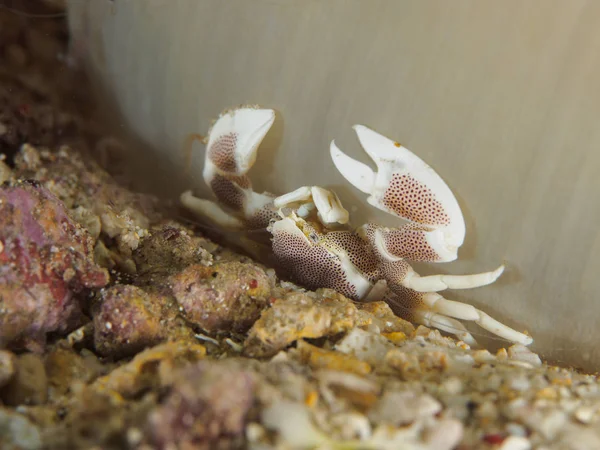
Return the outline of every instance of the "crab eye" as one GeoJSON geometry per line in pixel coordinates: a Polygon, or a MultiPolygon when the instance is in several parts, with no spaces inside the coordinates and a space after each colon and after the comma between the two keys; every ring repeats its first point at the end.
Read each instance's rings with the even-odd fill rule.
{"type": "Polygon", "coordinates": [[[317,243],[318,242],[318,238],[316,234],[317,233],[312,232],[309,234],[309,238],[313,243],[317,243]]]}

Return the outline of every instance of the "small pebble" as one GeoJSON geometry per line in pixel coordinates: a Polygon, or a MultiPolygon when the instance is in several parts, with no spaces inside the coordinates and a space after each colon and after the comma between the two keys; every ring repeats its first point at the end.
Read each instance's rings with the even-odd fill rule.
{"type": "Polygon", "coordinates": [[[477,417],[491,420],[495,420],[498,416],[498,412],[497,408],[493,402],[488,401],[481,404],[478,408],[476,412],[477,417]]]}
{"type": "Polygon", "coordinates": [[[564,399],[568,399],[572,397],[572,394],[570,389],[564,386],[560,386],[562,387],[559,387],[558,392],[559,396],[564,399]]]}
{"type": "Polygon", "coordinates": [[[475,362],[480,363],[487,363],[492,362],[495,360],[495,356],[491,354],[488,350],[477,350],[472,353],[473,359],[474,357],[475,362]]]}
{"type": "Polygon", "coordinates": [[[503,377],[497,373],[495,373],[488,377],[487,382],[486,388],[490,390],[497,391],[499,390],[503,382],[503,377]]]}
{"type": "MultiPolygon", "coordinates": [[[[11,168],[5,163],[1,160],[0,161],[0,184],[1,184],[9,180],[10,180],[13,175],[11,168]]],[[[0,123],[0,136],[2,135],[1,130],[2,125],[0,123]]]]}
{"type": "Polygon", "coordinates": [[[561,431],[567,421],[567,416],[563,411],[557,410],[552,410],[541,419],[537,424],[533,423],[533,425],[536,425],[536,429],[548,440],[554,439],[557,433],[561,431]]]}
{"type": "Polygon", "coordinates": [[[250,423],[246,426],[246,430],[245,432],[247,440],[251,443],[256,442],[263,438],[265,434],[265,429],[259,424],[254,422],[250,423]]]}
{"type": "Polygon", "coordinates": [[[457,395],[461,393],[463,389],[463,384],[459,377],[451,377],[443,382],[442,386],[446,393],[450,395],[457,395]]]}
{"type": "Polygon", "coordinates": [[[461,422],[451,419],[444,419],[439,421],[433,431],[429,436],[427,440],[427,448],[439,450],[450,450],[456,448],[463,436],[463,426],[461,422]]]}
{"type": "Polygon", "coordinates": [[[511,423],[513,422],[506,424],[506,431],[512,436],[522,437],[526,437],[527,436],[527,432],[526,428],[522,425],[517,423],[511,423]]]}
{"type": "Polygon", "coordinates": [[[508,354],[506,349],[504,348],[502,348],[496,352],[496,358],[500,361],[506,361],[508,358],[508,354]]]}
{"type": "Polygon", "coordinates": [[[598,385],[596,384],[582,384],[580,385],[579,385],[574,388],[575,392],[579,397],[583,398],[590,397],[594,396],[598,394],[598,385]]]}
{"type": "Polygon", "coordinates": [[[572,398],[565,398],[567,399],[562,399],[559,401],[559,405],[564,411],[568,413],[573,413],[580,405],[581,407],[581,400],[572,398]]]}
{"type": "Polygon", "coordinates": [[[515,344],[508,348],[507,354],[510,359],[514,359],[523,362],[528,363],[535,367],[538,367],[542,365],[542,362],[539,356],[531,351],[530,349],[523,345],[519,344],[515,344]]]}
{"type": "Polygon", "coordinates": [[[11,380],[15,373],[16,367],[16,356],[12,353],[8,351],[4,350],[0,350],[0,387],[4,386],[11,380]]]}
{"type": "Polygon", "coordinates": [[[588,424],[591,423],[594,418],[596,411],[592,408],[587,406],[583,406],[576,410],[574,415],[576,419],[580,422],[584,424],[588,424]]]}
{"type": "Polygon", "coordinates": [[[503,409],[506,416],[510,419],[516,419],[520,418],[526,414],[526,410],[528,406],[527,400],[523,398],[517,398],[507,403],[503,409]]]}
{"type": "Polygon", "coordinates": [[[438,413],[442,409],[442,405],[432,397],[428,395],[418,395],[411,391],[405,391],[401,392],[386,392],[370,412],[369,417],[372,420],[378,422],[380,421],[396,425],[409,424],[419,419],[432,416],[438,413]]]}
{"type": "Polygon", "coordinates": [[[138,428],[133,427],[128,429],[126,435],[128,444],[132,446],[132,447],[136,446],[141,442],[143,438],[143,434],[141,430],[138,428]]]}
{"type": "Polygon", "coordinates": [[[17,361],[16,371],[9,383],[4,386],[0,392],[0,398],[8,405],[16,406],[19,405],[38,405],[46,403],[48,392],[47,377],[43,361],[39,356],[31,353],[27,353],[20,356],[17,361]]]}
{"type": "Polygon", "coordinates": [[[524,437],[514,436],[510,436],[500,445],[499,450],[527,450],[531,449],[531,443],[528,439],[524,437]]]}
{"type": "Polygon", "coordinates": [[[509,384],[510,388],[517,391],[524,391],[528,390],[531,386],[531,384],[528,378],[524,375],[520,375],[510,379],[509,384]]]}

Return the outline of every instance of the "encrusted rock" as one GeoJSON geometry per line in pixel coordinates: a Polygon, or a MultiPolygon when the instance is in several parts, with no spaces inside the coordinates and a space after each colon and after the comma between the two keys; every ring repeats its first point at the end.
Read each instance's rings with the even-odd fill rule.
{"type": "Polygon", "coordinates": [[[106,370],[98,359],[92,352],[85,350],[79,353],[71,348],[56,347],[45,357],[45,365],[48,382],[48,393],[50,400],[56,399],[63,395],[67,394],[77,383],[86,383],[90,382],[106,370]]]}
{"type": "Polygon", "coordinates": [[[351,329],[356,323],[358,319],[358,311],[355,305],[341,295],[329,290],[322,290],[316,294],[311,295],[300,292],[292,292],[279,299],[274,300],[271,307],[263,312],[260,318],[249,331],[244,351],[248,356],[270,356],[301,338],[316,338],[334,335],[351,329]]]}
{"type": "Polygon", "coordinates": [[[0,407],[0,448],[4,449],[35,450],[42,449],[42,437],[39,428],[36,426],[24,416],[13,411],[0,407]]]}
{"type": "Polygon", "coordinates": [[[255,264],[232,261],[217,264],[211,267],[199,264],[191,265],[180,273],[172,277],[172,291],[188,320],[207,332],[230,331],[243,332],[249,329],[259,317],[262,310],[267,307],[270,293],[270,280],[265,271],[255,264]]]}
{"type": "Polygon", "coordinates": [[[109,374],[95,380],[91,387],[95,390],[105,392],[113,392],[124,397],[131,397],[152,387],[163,386],[173,383],[174,369],[178,368],[197,361],[203,359],[206,354],[206,348],[199,344],[195,344],[185,341],[178,341],[165,343],[139,353],[129,362],[117,368],[109,374]]]}
{"type": "Polygon", "coordinates": [[[368,331],[358,328],[354,328],[347,334],[335,345],[335,349],[343,353],[352,355],[373,365],[380,363],[383,361],[387,354],[394,346],[384,337],[379,334],[368,331]]]}
{"type": "Polygon", "coordinates": [[[113,255],[114,261],[120,268],[133,273],[136,269],[131,253],[138,247],[141,240],[148,235],[148,229],[153,221],[159,220],[160,216],[157,211],[156,199],[148,195],[133,193],[117,183],[93,161],[83,159],[80,153],[66,146],[61,147],[58,152],[52,152],[47,149],[39,149],[27,144],[22,146],[15,159],[16,167],[21,177],[36,180],[61,200],[67,208],[72,210],[73,215],[84,227],[89,228],[93,235],[99,234],[114,243],[113,255]]]}
{"type": "Polygon", "coordinates": [[[163,297],[153,297],[140,288],[130,285],[116,285],[103,292],[101,301],[94,315],[94,336],[95,348],[101,355],[119,357],[130,355],[157,344],[166,338],[167,332],[166,327],[161,325],[162,313],[168,300],[163,297]]]}
{"type": "Polygon", "coordinates": [[[368,363],[352,356],[335,351],[329,351],[312,345],[301,340],[296,344],[302,361],[314,369],[323,369],[336,370],[355,373],[365,375],[371,372],[372,368],[368,363]]]}
{"type": "Polygon", "coordinates": [[[5,404],[14,406],[23,405],[38,405],[46,402],[48,394],[48,382],[46,373],[44,363],[38,355],[28,353],[20,356],[17,361],[15,374],[9,382],[0,391],[0,398],[5,404]]]}
{"type": "Polygon", "coordinates": [[[12,379],[16,372],[17,358],[13,353],[4,350],[0,350],[0,389],[4,386],[12,379]]]}
{"type": "Polygon", "coordinates": [[[201,264],[207,266],[212,264],[212,255],[205,249],[215,246],[204,238],[196,236],[188,229],[176,222],[170,221],[161,223],[151,228],[148,235],[140,241],[138,248],[133,253],[133,259],[138,269],[142,281],[150,282],[160,276],[175,274],[193,264],[201,264]]]}
{"type": "Polygon", "coordinates": [[[95,264],[92,257],[93,241],[85,229],[72,220],[63,204],[46,189],[35,183],[18,183],[0,186],[0,241],[2,248],[0,255],[0,331],[0,346],[11,344],[18,340],[34,349],[43,343],[47,332],[66,332],[80,317],[80,310],[76,295],[86,289],[102,287],[108,283],[108,273],[95,264]]]}
{"type": "Polygon", "coordinates": [[[204,361],[182,371],[178,376],[163,404],[150,414],[148,425],[149,442],[160,448],[189,448],[210,450],[216,448],[240,448],[243,442],[247,415],[253,404],[255,383],[252,374],[237,367],[224,364],[204,361]]]}
{"type": "Polygon", "coordinates": [[[418,394],[412,391],[387,391],[378,401],[369,414],[371,420],[397,426],[402,425],[407,425],[420,419],[433,416],[441,411],[442,405],[429,395],[418,394]]]}
{"type": "Polygon", "coordinates": [[[368,313],[368,321],[379,328],[380,332],[385,335],[389,335],[393,338],[401,335],[392,333],[402,333],[406,336],[410,335],[415,332],[415,327],[409,322],[395,315],[390,307],[387,303],[379,301],[379,302],[358,303],[360,313],[368,313]]]}

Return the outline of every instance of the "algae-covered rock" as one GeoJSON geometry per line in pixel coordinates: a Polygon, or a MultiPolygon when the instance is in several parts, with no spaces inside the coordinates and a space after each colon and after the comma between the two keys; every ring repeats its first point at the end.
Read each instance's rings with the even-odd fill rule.
{"type": "Polygon", "coordinates": [[[250,328],[258,318],[262,310],[267,307],[271,288],[269,278],[263,269],[256,264],[244,263],[233,261],[216,264],[211,267],[198,264],[190,266],[179,274],[172,277],[172,291],[188,320],[208,332],[229,331],[244,332],[250,328]]]}
{"type": "Polygon", "coordinates": [[[292,292],[279,299],[273,300],[271,307],[263,312],[260,318],[249,331],[244,347],[244,353],[249,356],[260,357],[273,355],[297,340],[304,338],[319,338],[325,336],[330,336],[347,331],[364,320],[369,321],[364,317],[359,317],[358,310],[354,304],[345,297],[330,290],[321,290],[316,294],[311,294],[300,292],[292,292]]]}
{"type": "Polygon", "coordinates": [[[71,218],[63,204],[50,192],[36,183],[20,182],[0,186],[0,347],[17,343],[39,349],[48,332],[65,332],[82,318],[77,296],[86,289],[105,287],[109,280],[107,271],[97,266],[93,260],[93,241],[88,232],[71,218]]]}
{"type": "Polygon", "coordinates": [[[148,283],[156,282],[157,278],[175,274],[193,264],[211,265],[213,260],[212,255],[207,249],[214,250],[217,246],[204,238],[195,235],[188,229],[175,221],[166,221],[158,224],[150,229],[148,235],[142,239],[138,247],[133,253],[133,259],[138,269],[139,275],[137,282],[148,283]]]}
{"type": "Polygon", "coordinates": [[[17,359],[16,355],[8,351],[4,350],[0,350],[0,388],[6,385],[14,376],[16,371],[17,359]]]}
{"type": "Polygon", "coordinates": [[[42,449],[42,438],[39,428],[32,423],[24,416],[11,410],[0,407],[0,448],[7,450],[35,450],[42,449]]]}
{"type": "Polygon", "coordinates": [[[255,380],[252,373],[232,365],[203,361],[181,371],[162,405],[150,414],[148,424],[149,442],[158,448],[191,448],[208,450],[218,448],[242,448],[247,414],[253,405],[255,380]]]}
{"type": "Polygon", "coordinates": [[[16,362],[16,368],[15,373],[10,382],[0,389],[0,399],[7,405],[13,406],[26,405],[36,405],[43,404],[47,401],[48,395],[48,380],[43,360],[40,356],[31,353],[27,353],[19,356],[16,362]]]}
{"type": "Polygon", "coordinates": [[[153,298],[140,288],[130,285],[116,285],[103,292],[101,302],[94,316],[94,336],[95,348],[101,355],[117,357],[134,354],[141,350],[159,343],[165,338],[167,333],[166,328],[161,325],[161,313],[164,307],[164,298],[153,298]]]}

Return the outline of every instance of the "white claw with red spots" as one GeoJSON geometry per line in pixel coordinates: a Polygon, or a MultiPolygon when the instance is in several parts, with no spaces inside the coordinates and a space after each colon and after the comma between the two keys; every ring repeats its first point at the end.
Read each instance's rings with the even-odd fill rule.
{"type": "Polygon", "coordinates": [[[224,174],[241,176],[246,174],[255,162],[258,148],[275,121],[275,112],[270,109],[263,109],[251,107],[243,107],[224,112],[210,129],[206,151],[208,160],[212,163],[219,173],[224,174]]]}
{"type": "Polygon", "coordinates": [[[330,148],[331,157],[339,172],[352,184],[363,192],[370,194],[367,200],[372,206],[421,226],[418,230],[423,239],[429,242],[430,247],[438,251],[437,261],[441,262],[455,259],[458,248],[462,245],[465,235],[465,225],[463,216],[457,201],[448,186],[434,170],[416,155],[400,144],[362,125],[354,125],[354,129],[363,148],[377,166],[377,172],[346,155],[332,142],[330,148]]]}
{"type": "Polygon", "coordinates": [[[276,215],[272,207],[273,195],[266,193],[257,193],[252,190],[251,180],[246,174],[255,162],[258,148],[274,122],[275,114],[274,110],[252,107],[243,107],[225,111],[214,123],[208,134],[203,173],[204,180],[216,197],[217,202],[196,198],[189,190],[180,196],[180,200],[184,206],[200,217],[225,228],[265,228],[276,215]]]}

